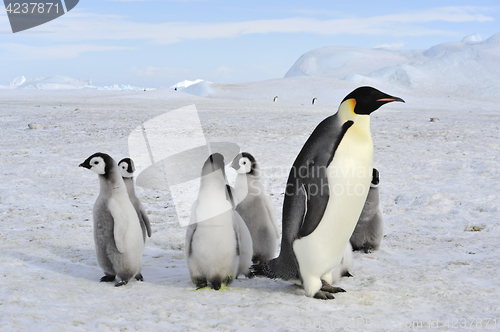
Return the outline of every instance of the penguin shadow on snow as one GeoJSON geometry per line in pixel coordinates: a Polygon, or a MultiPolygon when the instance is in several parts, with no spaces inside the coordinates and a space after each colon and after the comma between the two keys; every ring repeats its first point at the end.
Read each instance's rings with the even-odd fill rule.
{"type": "MultiPolygon", "coordinates": [[[[16,250],[9,250],[4,252],[4,256],[21,262],[27,265],[29,270],[38,270],[50,272],[45,275],[45,279],[73,278],[76,281],[84,279],[96,284],[101,284],[111,288],[115,288],[113,284],[101,282],[102,273],[95,256],[95,250],[84,248],[69,248],[66,246],[59,246],[51,244],[42,247],[33,249],[33,252],[43,252],[50,246],[50,251],[52,254],[50,257],[33,254],[29,254],[16,250]]],[[[192,285],[189,279],[189,275],[185,259],[173,260],[165,263],[165,258],[170,255],[154,248],[150,250],[146,249],[143,256],[143,264],[142,273],[144,277],[144,283],[170,287],[177,287],[181,289],[191,289],[192,285]]],[[[134,278],[130,283],[133,284],[137,282],[134,278]]]]}
{"type": "MultiPolygon", "coordinates": [[[[40,256],[33,254],[29,254],[15,250],[9,250],[3,254],[8,257],[18,260],[29,265],[31,268],[44,270],[76,279],[85,279],[91,281],[99,282],[100,274],[101,273],[96,261],[94,263],[95,257],[95,253],[93,250],[81,249],[74,250],[73,252],[77,251],[78,255],[69,257],[58,254],[69,249],[66,247],[51,245],[52,257],[40,256]],[[75,260],[79,260],[79,262],[75,262],[75,260]]],[[[50,275],[47,275],[47,279],[49,279],[50,275]]]]}

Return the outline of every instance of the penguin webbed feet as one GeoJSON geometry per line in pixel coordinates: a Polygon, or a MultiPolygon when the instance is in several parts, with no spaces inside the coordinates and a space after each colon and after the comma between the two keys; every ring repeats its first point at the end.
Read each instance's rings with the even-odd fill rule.
{"type": "MultiPolygon", "coordinates": [[[[319,292],[333,293],[333,294],[342,292],[346,292],[344,289],[330,285],[330,284],[323,280],[321,280],[322,284],[322,286],[319,292]]],[[[316,294],[315,297],[316,299],[316,294]]]]}
{"type": "Polygon", "coordinates": [[[100,280],[100,282],[111,282],[115,281],[116,276],[115,275],[111,275],[106,273],[105,276],[103,276],[100,280]]]}
{"type": "Polygon", "coordinates": [[[122,280],[114,285],[116,286],[114,287],[120,287],[125,285],[128,284],[128,281],[122,280]]]}
{"type": "Polygon", "coordinates": [[[135,277],[136,280],[139,281],[143,282],[144,280],[144,279],[141,273],[138,273],[135,277]]]}
{"type": "Polygon", "coordinates": [[[212,281],[212,286],[214,290],[220,290],[221,286],[221,281],[219,280],[215,281],[212,281]]]}
{"type": "Polygon", "coordinates": [[[314,298],[324,300],[328,300],[335,299],[335,298],[330,292],[326,292],[319,290],[314,296],[314,298]]]}
{"type": "Polygon", "coordinates": [[[353,275],[348,271],[344,271],[341,276],[344,277],[353,277],[353,275]]]}
{"type": "Polygon", "coordinates": [[[221,289],[222,286],[226,286],[230,284],[232,280],[232,278],[233,277],[229,276],[227,277],[221,281],[220,279],[212,280],[211,283],[213,289],[217,291],[221,289]]]}
{"type": "Polygon", "coordinates": [[[197,278],[195,282],[196,287],[196,291],[197,290],[207,287],[207,280],[204,278],[197,278]]]}

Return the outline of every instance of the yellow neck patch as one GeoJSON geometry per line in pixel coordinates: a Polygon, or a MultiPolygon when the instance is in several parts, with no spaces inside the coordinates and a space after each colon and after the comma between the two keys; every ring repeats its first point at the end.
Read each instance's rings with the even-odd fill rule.
{"type": "Polygon", "coordinates": [[[354,112],[354,111],[356,104],[356,100],[352,98],[341,103],[338,113],[342,120],[342,122],[345,122],[349,120],[353,120],[359,115],[354,112]]]}

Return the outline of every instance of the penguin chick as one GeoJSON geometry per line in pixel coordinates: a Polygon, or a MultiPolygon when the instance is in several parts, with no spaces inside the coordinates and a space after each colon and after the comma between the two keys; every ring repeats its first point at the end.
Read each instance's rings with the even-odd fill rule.
{"type": "Polygon", "coordinates": [[[330,279],[332,272],[341,262],[347,245],[361,213],[368,194],[373,166],[373,143],[370,131],[370,114],[385,104],[397,101],[404,102],[401,98],[388,95],[372,87],[365,86],[355,89],[342,100],[337,113],[325,119],[317,126],[303,146],[291,169],[286,186],[283,206],[281,250],[278,257],[268,262],[256,264],[252,267],[254,274],[291,281],[300,280],[306,296],[326,300],[334,298],[330,291],[322,291],[322,280],[330,279]],[[353,194],[352,188],[357,188],[353,194]]]}
{"type": "Polygon", "coordinates": [[[242,232],[246,226],[239,215],[234,209],[234,202],[232,193],[227,184],[224,168],[224,159],[221,154],[215,153],[209,157],[203,166],[199,194],[192,207],[190,224],[187,229],[186,238],[186,258],[192,282],[199,288],[204,288],[209,282],[215,290],[220,289],[222,284],[229,285],[241,272],[249,277],[251,261],[252,245],[249,230],[245,229],[247,234],[242,236],[242,232]]]}
{"type": "Polygon", "coordinates": [[[135,171],[135,167],[132,159],[128,158],[123,158],[118,164],[120,169],[120,173],[125,183],[130,200],[134,207],[137,213],[141,226],[143,237],[144,243],[146,239],[146,235],[151,238],[151,228],[149,219],[146,211],[140,201],[137,197],[135,193],[134,183],[133,178],[133,174],[135,171]]]}
{"type": "Polygon", "coordinates": [[[129,198],[126,187],[115,160],[105,153],[95,153],[78,166],[89,169],[99,175],[100,191],[93,208],[93,227],[96,252],[98,263],[105,272],[105,276],[101,278],[101,282],[110,282],[115,280],[116,275],[122,280],[115,285],[120,286],[127,284],[131,278],[142,279],[141,270],[141,259],[144,247],[144,242],[142,238],[140,224],[137,214],[129,198]]]}
{"type": "Polygon", "coordinates": [[[373,168],[372,179],[368,195],[361,214],[350,240],[350,242],[354,250],[364,250],[365,253],[369,253],[374,250],[378,250],[380,246],[383,236],[383,214],[379,196],[379,191],[378,187],[380,182],[380,175],[377,169],[373,168]]]}
{"type": "Polygon", "coordinates": [[[253,246],[253,252],[252,261],[255,263],[259,261],[268,261],[275,257],[277,249],[277,242],[280,236],[279,228],[276,219],[274,208],[271,201],[259,179],[260,170],[254,157],[247,152],[243,152],[235,157],[231,165],[238,173],[235,182],[235,186],[236,200],[238,203],[236,210],[244,220],[250,232],[253,246]]]}
{"type": "Polygon", "coordinates": [[[352,247],[349,241],[346,247],[340,264],[332,271],[332,275],[331,284],[335,284],[339,282],[341,277],[352,277],[352,276],[349,271],[352,270],[353,264],[353,258],[352,247]]]}

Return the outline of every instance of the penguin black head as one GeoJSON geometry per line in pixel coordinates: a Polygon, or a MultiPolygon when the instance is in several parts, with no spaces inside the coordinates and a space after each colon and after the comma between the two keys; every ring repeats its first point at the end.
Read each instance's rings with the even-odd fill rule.
{"type": "Polygon", "coordinates": [[[244,152],[239,154],[238,154],[233,160],[231,167],[235,169],[239,174],[244,174],[257,175],[258,169],[257,163],[255,159],[250,153],[244,152]]]}
{"type": "Polygon", "coordinates": [[[132,178],[135,170],[135,168],[133,160],[129,158],[123,158],[118,164],[118,165],[120,169],[120,173],[123,178],[132,178]]]}
{"type": "Polygon", "coordinates": [[[215,153],[211,155],[210,155],[204,164],[203,168],[202,169],[202,176],[204,176],[221,169],[224,176],[225,178],[225,172],[224,167],[225,169],[224,157],[219,153],[215,153]]]}
{"type": "Polygon", "coordinates": [[[372,178],[371,185],[372,187],[376,187],[378,186],[380,182],[380,178],[379,171],[377,169],[373,168],[372,178]]]}
{"type": "Polygon", "coordinates": [[[110,175],[114,162],[113,158],[107,154],[98,152],[94,154],[87,158],[84,162],[79,165],[79,167],[84,167],[96,173],[96,174],[104,176],[106,179],[110,175]]]}
{"type": "Polygon", "coordinates": [[[398,101],[404,103],[403,99],[386,94],[372,87],[364,86],[356,89],[347,95],[342,101],[342,103],[347,100],[351,99],[355,99],[354,113],[360,115],[368,115],[375,111],[383,105],[390,102],[398,101]]]}

